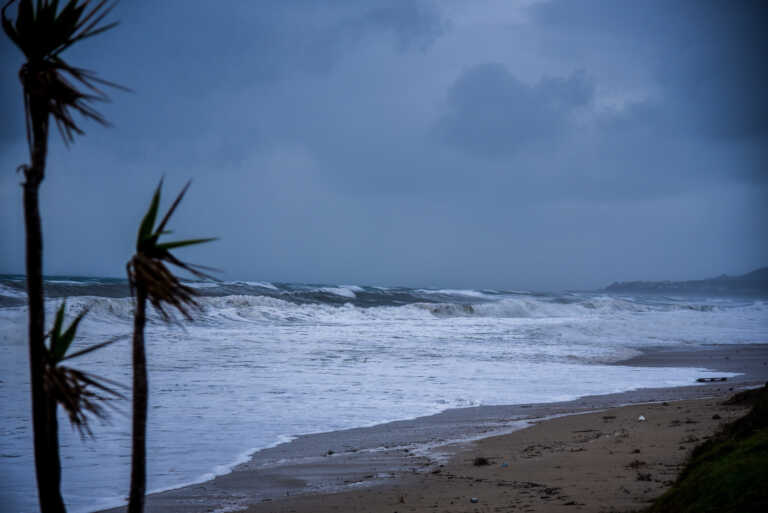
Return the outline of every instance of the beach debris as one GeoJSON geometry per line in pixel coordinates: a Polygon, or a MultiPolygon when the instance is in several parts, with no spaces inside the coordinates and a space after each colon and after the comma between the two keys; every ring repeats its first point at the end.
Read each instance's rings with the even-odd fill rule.
{"type": "Polygon", "coordinates": [[[490,465],[490,462],[488,458],[480,456],[479,456],[474,459],[473,465],[476,466],[483,466],[490,465]]]}
{"type": "Polygon", "coordinates": [[[719,414],[715,414],[712,416],[712,420],[720,420],[722,418],[719,414]]]}
{"type": "Polygon", "coordinates": [[[709,378],[699,378],[695,381],[703,383],[716,382],[723,382],[727,381],[727,377],[713,377],[709,378]]]}
{"type": "Polygon", "coordinates": [[[641,422],[646,421],[646,417],[644,415],[640,415],[638,418],[638,421],[641,422]]]}
{"type": "Polygon", "coordinates": [[[609,435],[617,438],[616,442],[619,443],[623,441],[622,439],[627,438],[630,436],[628,431],[626,429],[622,428],[621,429],[612,433],[612,435],[609,435]]]}
{"type": "Polygon", "coordinates": [[[502,468],[506,468],[510,465],[506,462],[503,462],[501,465],[502,468]]]}
{"type": "Polygon", "coordinates": [[[479,503],[479,498],[475,497],[472,497],[470,500],[471,503],[479,503]]]}

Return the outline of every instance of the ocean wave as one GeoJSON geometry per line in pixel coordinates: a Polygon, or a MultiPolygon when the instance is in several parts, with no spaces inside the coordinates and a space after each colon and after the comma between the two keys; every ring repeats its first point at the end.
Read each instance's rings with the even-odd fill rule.
{"type": "MultiPolygon", "coordinates": [[[[355,312],[360,317],[411,317],[426,313],[440,318],[469,316],[513,318],[569,317],[673,311],[715,312],[733,308],[759,312],[766,311],[765,299],[705,298],[692,299],[666,296],[635,296],[600,293],[572,293],[550,294],[488,289],[413,289],[405,287],[370,287],[351,284],[343,285],[274,283],[263,281],[184,281],[199,292],[201,305],[214,304],[213,298],[244,297],[267,297],[284,301],[280,307],[270,306],[273,310],[284,308],[288,313],[269,312],[269,318],[291,318],[298,305],[314,305],[318,318],[327,319],[335,315],[350,316],[345,306],[349,304],[366,312],[355,312]],[[385,308],[378,312],[370,309],[385,308]]],[[[125,279],[56,277],[45,281],[45,290],[49,299],[69,297],[91,302],[101,299],[127,299],[130,305],[130,293],[125,279]]],[[[0,281],[0,308],[17,306],[26,303],[26,293],[23,287],[23,277],[5,275],[0,281]]],[[[112,308],[121,319],[124,314],[119,306],[125,303],[105,301],[105,308],[112,308]]],[[[300,309],[302,319],[311,318],[312,307],[300,309]]]]}
{"type": "Polygon", "coordinates": [[[0,285],[0,296],[3,296],[11,298],[26,298],[26,291],[22,288],[18,288],[1,284],[0,285]]]}
{"type": "Polygon", "coordinates": [[[490,296],[487,292],[469,289],[417,289],[415,292],[422,294],[445,296],[461,296],[465,297],[485,299],[490,296]]]}
{"type": "MultiPolygon", "coordinates": [[[[672,312],[709,314],[727,311],[740,311],[747,315],[762,314],[766,309],[766,301],[724,301],[712,302],[676,301],[667,297],[653,298],[571,293],[557,295],[508,293],[486,290],[441,289],[437,290],[396,288],[386,289],[354,285],[324,286],[275,284],[264,282],[187,282],[199,290],[200,311],[193,313],[193,324],[219,324],[231,322],[282,323],[331,323],[360,322],[376,320],[393,321],[408,319],[445,319],[456,318],[585,319],[593,317],[617,318],[651,312],[672,312]]],[[[98,287],[115,294],[111,297],[92,295],[68,296],[67,307],[72,315],[87,307],[91,311],[88,318],[96,322],[130,323],[133,315],[133,300],[120,292],[125,284],[112,281],[98,287]]],[[[4,308],[18,308],[25,298],[26,292],[7,282],[0,284],[0,296],[11,298],[4,308]]],[[[151,307],[148,312],[150,322],[160,322],[160,317],[151,307]]],[[[52,312],[62,300],[54,297],[47,301],[52,312]]]]}
{"type": "Polygon", "coordinates": [[[251,286],[263,288],[273,290],[280,290],[275,285],[269,282],[257,281],[246,281],[245,284],[251,286]]]}
{"type": "MultiPolygon", "coordinates": [[[[317,289],[320,292],[322,292],[352,299],[357,297],[356,291],[349,287],[341,286],[339,287],[324,287],[317,289]]],[[[361,288],[357,287],[359,293],[364,290],[361,288]]]]}
{"type": "Polygon", "coordinates": [[[204,289],[215,288],[220,286],[220,284],[216,282],[188,282],[184,281],[183,284],[190,287],[197,289],[204,289]]]}

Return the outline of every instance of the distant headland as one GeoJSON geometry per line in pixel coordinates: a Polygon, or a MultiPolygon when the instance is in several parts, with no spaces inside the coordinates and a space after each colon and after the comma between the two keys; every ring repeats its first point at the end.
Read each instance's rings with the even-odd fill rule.
{"type": "Polygon", "coordinates": [[[734,295],[768,295],[768,267],[763,267],[743,275],[737,276],[729,276],[724,274],[718,277],[698,280],[680,281],[640,281],[614,282],[604,290],[611,292],[634,293],[661,293],[694,294],[702,293],[709,294],[734,295]]]}

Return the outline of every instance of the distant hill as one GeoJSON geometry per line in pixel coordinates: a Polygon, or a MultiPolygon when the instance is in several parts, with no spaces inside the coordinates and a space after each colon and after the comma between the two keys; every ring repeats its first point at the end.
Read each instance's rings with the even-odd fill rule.
{"type": "Polygon", "coordinates": [[[642,281],[614,282],[604,290],[612,292],[635,293],[717,294],[722,295],[768,295],[768,267],[764,267],[740,276],[729,276],[724,274],[719,277],[699,280],[679,281],[642,281]]]}

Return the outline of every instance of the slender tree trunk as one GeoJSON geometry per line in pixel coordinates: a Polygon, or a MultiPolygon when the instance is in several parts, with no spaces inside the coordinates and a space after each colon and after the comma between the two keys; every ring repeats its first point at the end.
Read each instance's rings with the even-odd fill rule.
{"type": "Polygon", "coordinates": [[[146,436],[148,393],[148,384],[144,338],[144,331],[146,320],[146,307],[147,293],[145,288],[141,283],[137,283],[136,290],[136,308],[134,316],[133,349],[133,404],[131,477],[128,513],[143,513],[146,487],[146,436]]]}
{"type": "Polygon", "coordinates": [[[59,455],[56,403],[52,402],[45,390],[43,380],[45,360],[44,332],[45,318],[42,273],[42,231],[39,207],[39,187],[44,177],[47,151],[48,123],[48,111],[44,99],[32,95],[29,106],[32,122],[31,164],[24,169],[25,175],[23,190],[26,239],[26,265],[29,312],[29,331],[30,369],[35,461],[39,500],[42,513],[62,513],[66,511],[60,490],[61,470],[59,455]]]}

